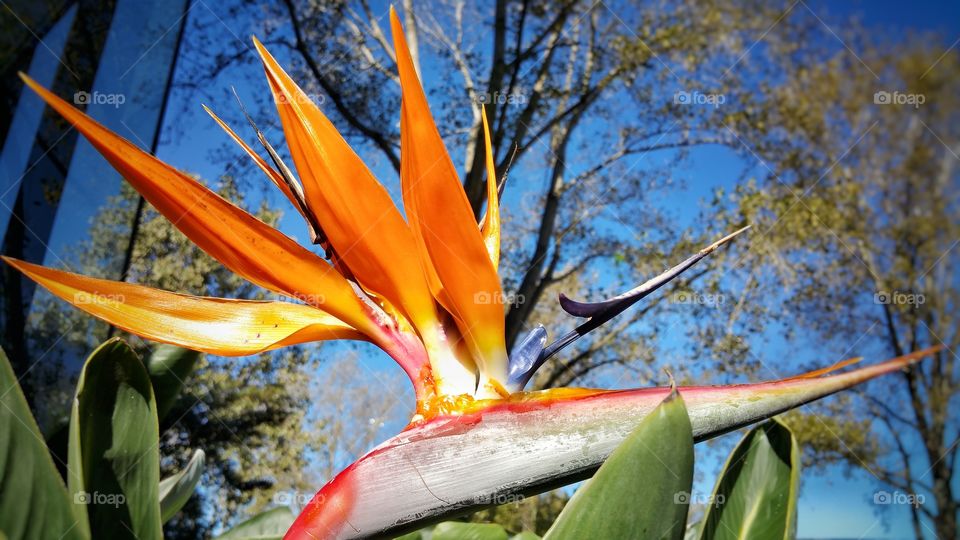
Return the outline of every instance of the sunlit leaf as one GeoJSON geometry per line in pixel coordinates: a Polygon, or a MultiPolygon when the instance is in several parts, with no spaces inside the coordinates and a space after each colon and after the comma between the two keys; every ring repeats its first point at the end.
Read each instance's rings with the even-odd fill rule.
{"type": "Polygon", "coordinates": [[[53,538],[72,540],[90,538],[83,507],[73,505],[60,476],[52,460],[6,355],[0,349],[0,537],[12,540],[42,540],[53,538]]]}
{"type": "Polygon", "coordinates": [[[278,507],[259,514],[239,524],[227,532],[217,537],[217,540],[280,540],[294,520],[294,515],[288,507],[278,507]]]}
{"type": "Polygon", "coordinates": [[[69,449],[68,485],[75,500],[86,505],[90,526],[96,538],[135,538],[140,540],[163,539],[158,491],[159,481],[158,423],[156,406],[150,379],[141,361],[129,346],[120,339],[112,339],[100,346],[86,361],[78,382],[71,417],[69,449]]]}
{"type": "Polygon", "coordinates": [[[184,468],[176,474],[161,481],[159,487],[159,496],[161,511],[161,518],[164,523],[175,515],[191,497],[203,473],[205,458],[204,452],[198,448],[184,468]]]}
{"type": "Polygon", "coordinates": [[[717,540],[751,538],[790,539],[796,536],[796,512],[800,465],[799,448],[796,440],[789,428],[774,418],[754,428],[742,439],[729,457],[713,493],[712,504],[707,507],[700,538],[704,540],[717,540]]]}
{"type": "Polygon", "coordinates": [[[549,540],[570,540],[582,538],[604,538],[683,539],[688,508],[688,497],[692,484],[694,457],[692,427],[682,398],[677,393],[673,393],[653,410],[610,456],[593,477],[577,491],[545,536],[549,540]]]}

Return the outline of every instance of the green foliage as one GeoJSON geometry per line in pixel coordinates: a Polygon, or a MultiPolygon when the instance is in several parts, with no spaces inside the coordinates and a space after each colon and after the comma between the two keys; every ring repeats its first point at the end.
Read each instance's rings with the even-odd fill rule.
{"type": "Polygon", "coordinates": [[[118,338],[102,344],[87,360],[78,383],[71,415],[68,473],[68,486],[75,500],[86,504],[91,531],[98,537],[151,539],[160,540],[162,535],[158,488],[159,483],[158,420],[151,382],[142,363],[133,351],[118,338]]]}
{"type": "Polygon", "coordinates": [[[217,540],[279,540],[294,521],[294,516],[290,509],[285,507],[279,507],[274,509],[258,514],[239,524],[227,532],[217,537],[217,540]]]}
{"type": "Polygon", "coordinates": [[[176,514],[193,494],[196,486],[203,473],[205,459],[203,450],[197,449],[185,468],[174,475],[161,480],[159,486],[159,495],[162,521],[166,522],[176,514]]]}
{"type": "Polygon", "coordinates": [[[589,481],[578,490],[545,536],[549,540],[571,540],[581,538],[666,538],[680,540],[684,536],[694,465],[692,428],[682,398],[674,392],[643,420],[640,424],[617,448],[589,481]]]}
{"type": "Polygon", "coordinates": [[[85,520],[79,519],[83,508],[75,507],[58,472],[51,459],[6,355],[0,350],[0,487],[0,537],[12,540],[43,540],[49,538],[61,538],[67,540],[82,540],[90,537],[89,528],[85,520]]]}
{"type": "Polygon", "coordinates": [[[148,358],[146,366],[151,378],[156,399],[159,419],[163,420],[177,399],[185,382],[193,371],[201,356],[200,352],[165,344],[158,344],[148,358]]]}
{"type": "Polygon", "coordinates": [[[799,486],[800,459],[798,442],[789,429],[777,420],[771,420],[749,431],[730,455],[719,478],[701,524],[701,540],[737,540],[742,538],[793,539],[796,535],[796,509],[799,486]]]}

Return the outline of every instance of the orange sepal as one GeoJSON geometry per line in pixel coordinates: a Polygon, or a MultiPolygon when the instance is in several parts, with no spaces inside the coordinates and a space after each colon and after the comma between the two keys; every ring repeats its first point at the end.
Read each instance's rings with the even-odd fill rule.
{"type": "Polygon", "coordinates": [[[499,266],[500,252],[500,238],[501,234],[498,187],[491,139],[488,122],[483,106],[481,106],[481,115],[484,134],[485,157],[487,173],[487,208],[481,226],[481,233],[491,261],[495,269],[499,266]]]}
{"type": "Polygon", "coordinates": [[[324,261],[283,234],[227,201],[198,182],[138,148],[73,107],[22,73],[21,78],[49,105],[73,125],[145,199],[200,248],[237,274],[260,286],[295,297],[316,306],[370,335],[379,332],[347,281],[324,261]]]}
{"type": "Polygon", "coordinates": [[[401,179],[407,213],[412,227],[419,231],[419,237],[442,285],[443,293],[439,299],[455,318],[482,373],[491,379],[504,380],[506,376],[506,356],[504,338],[503,296],[496,270],[492,264],[469,203],[433,119],[404,38],[403,31],[395,11],[391,7],[391,23],[402,90],[401,131],[401,179]]]}
{"type": "Polygon", "coordinates": [[[140,285],[94,278],[52,269],[3,256],[3,260],[60,298],[80,309],[121,329],[148,339],[222,356],[250,355],[277,348],[308,342],[337,339],[365,340],[364,335],[342,321],[311,306],[278,301],[256,301],[202,297],[169,292],[140,285]]]}

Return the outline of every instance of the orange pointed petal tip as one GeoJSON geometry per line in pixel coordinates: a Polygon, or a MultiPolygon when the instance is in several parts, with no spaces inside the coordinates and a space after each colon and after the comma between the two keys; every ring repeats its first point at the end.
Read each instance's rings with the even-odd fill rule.
{"type": "Polygon", "coordinates": [[[93,278],[48,268],[3,256],[4,261],[14,267],[58,297],[80,309],[121,329],[148,339],[222,356],[236,356],[249,355],[285,346],[315,341],[338,339],[366,340],[364,335],[338,319],[310,306],[278,301],[253,301],[191,296],[128,283],[93,278]]]}
{"type": "Polygon", "coordinates": [[[272,90],[290,151],[302,182],[307,202],[337,254],[342,258],[364,288],[396,306],[423,333],[436,324],[437,317],[432,297],[421,267],[413,236],[406,222],[387,191],[314,102],[289,76],[255,36],[254,43],[261,58],[272,90]]]}
{"type": "Polygon", "coordinates": [[[494,268],[498,268],[500,255],[500,237],[501,233],[498,189],[494,158],[488,121],[485,113],[485,109],[481,104],[481,115],[484,134],[485,157],[487,172],[487,207],[481,227],[481,232],[489,255],[494,268]]]}
{"type": "Polygon", "coordinates": [[[489,378],[504,381],[507,373],[504,334],[503,296],[497,274],[456,171],[435,124],[406,43],[401,25],[395,10],[391,10],[391,24],[402,91],[401,126],[401,182],[408,216],[443,288],[443,304],[453,315],[481,372],[489,378]]]}
{"type": "Polygon", "coordinates": [[[20,78],[52,108],[72,124],[145,199],[200,248],[235,273],[256,284],[317,306],[370,335],[375,335],[378,329],[361,304],[349,283],[325,261],[273,228],[219,196],[195,180],[150,155],[103,126],[21,73],[20,78]]]}

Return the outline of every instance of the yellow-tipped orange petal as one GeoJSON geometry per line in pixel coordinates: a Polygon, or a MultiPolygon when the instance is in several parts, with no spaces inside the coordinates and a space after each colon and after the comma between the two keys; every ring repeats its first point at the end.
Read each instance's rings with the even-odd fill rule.
{"type": "Polygon", "coordinates": [[[253,39],[262,59],[281,119],[289,148],[303,185],[307,203],[336,252],[364,288],[394,304],[410,319],[421,333],[435,331],[437,317],[432,296],[419,261],[413,236],[406,222],[387,192],[322,112],[288,75],[257,39],[253,39]]]}
{"type": "Polygon", "coordinates": [[[481,231],[485,245],[494,268],[498,268],[500,255],[500,235],[501,235],[498,188],[490,132],[484,108],[481,104],[481,115],[484,132],[485,156],[487,172],[487,209],[481,227],[481,231]]]}
{"type": "Polygon", "coordinates": [[[286,236],[227,201],[198,182],[143,151],[82,113],[22,73],[21,78],[49,105],[73,125],[145,199],[199,247],[237,274],[265,288],[299,298],[324,310],[370,335],[374,335],[378,330],[347,281],[324,261],[286,236]]]}
{"type": "Polygon", "coordinates": [[[417,75],[396,12],[391,7],[391,23],[402,90],[401,133],[401,177],[405,204],[412,202],[407,211],[412,227],[419,230],[420,238],[442,284],[446,307],[454,316],[482,373],[493,379],[506,380],[506,355],[504,341],[504,319],[501,288],[496,270],[492,264],[469,203],[435,124],[417,75]]]}
{"type": "Polygon", "coordinates": [[[289,345],[332,339],[365,339],[363,334],[338,319],[311,306],[275,301],[266,302],[190,296],[133,284],[93,278],[48,268],[3,256],[4,261],[16,268],[58,297],[86,312],[126,331],[153,340],[218,355],[231,356],[249,355],[289,345]]]}

